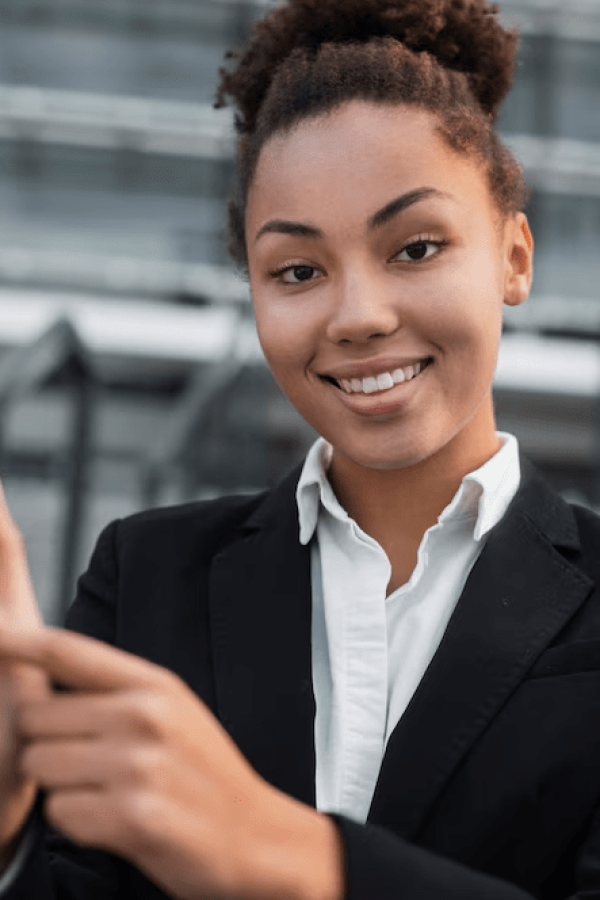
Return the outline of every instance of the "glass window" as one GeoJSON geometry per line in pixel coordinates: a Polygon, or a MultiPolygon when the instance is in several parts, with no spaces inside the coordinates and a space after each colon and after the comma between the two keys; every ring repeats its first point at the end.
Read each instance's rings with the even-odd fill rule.
{"type": "Polygon", "coordinates": [[[545,193],[537,193],[532,196],[528,211],[536,245],[534,281],[534,292],[541,295],[600,299],[600,197],[582,197],[545,193]]]}

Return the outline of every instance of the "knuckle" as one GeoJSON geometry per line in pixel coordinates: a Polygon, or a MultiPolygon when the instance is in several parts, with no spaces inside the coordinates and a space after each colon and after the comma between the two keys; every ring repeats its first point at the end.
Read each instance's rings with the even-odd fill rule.
{"type": "Polygon", "coordinates": [[[61,632],[57,629],[46,627],[43,631],[40,637],[40,663],[44,669],[52,668],[61,663],[64,653],[63,647],[61,645],[61,632]]]}
{"type": "Polygon", "coordinates": [[[153,791],[144,789],[137,789],[121,792],[119,799],[119,829],[122,841],[131,849],[135,850],[150,849],[157,839],[153,828],[155,823],[159,823],[162,817],[159,799],[153,791]]]}
{"type": "Polygon", "coordinates": [[[173,694],[177,695],[183,689],[188,687],[178,674],[170,669],[158,665],[154,665],[153,680],[153,689],[157,696],[160,696],[166,709],[173,700],[173,694]]]}
{"type": "Polygon", "coordinates": [[[157,747],[144,745],[136,745],[128,749],[125,755],[123,769],[126,782],[136,785],[147,786],[160,784],[163,767],[162,755],[157,747]]]}
{"type": "Polygon", "coordinates": [[[163,681],[166,687],[171,690],[174,689],[180,689],[186,685],[178,674],[169,669],[163,668],[161,666],[160,670],[163,681]]]}
{"type": "Polygon", "coordinates": [[[157,738],[162,735],[168,712],[168,708],[164,698],[161,694],[151,691],[140,691],[131,695],[128,711],[129,719],[136,730],[146,736],[157,738]]]}

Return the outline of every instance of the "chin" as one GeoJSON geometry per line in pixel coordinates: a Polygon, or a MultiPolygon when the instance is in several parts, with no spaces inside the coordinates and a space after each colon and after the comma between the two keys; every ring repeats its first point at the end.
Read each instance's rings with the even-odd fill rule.
{"type": "Polygon", "coordinates": [[[351,448],[352,452],[348,453],[342,448],[335,448],[349,461],[362,468],[379,471],[391,471],[405,469],[422,463],[435,453],[435,451],[429,451],[423,448],[412,447],[399,451],[396,447],[374,453],[371,449],[361,453],[357,448],[351,448]]]}
{"type": "Polygon", "coordinates": [[[364,463],[363,467],[379,471],[395,471],[410,468],[423,462],[429,457],[425,456],[416,456],[408,458],[379,459],[364,463]]]}

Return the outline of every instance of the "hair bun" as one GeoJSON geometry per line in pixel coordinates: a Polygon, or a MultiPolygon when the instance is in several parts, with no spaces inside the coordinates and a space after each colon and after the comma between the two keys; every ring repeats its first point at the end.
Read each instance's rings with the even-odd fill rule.
{"type": "Polygon", "coordinates": [[[316,53],[321,44],[365,42],[374,37],[390,37],[399,41],[411,50],[430,54],[444,67],[465,73],[474,95],[485,112],[495,119],[513,80],[518,34],[502,27],[497,16],[498,8],[482,0],[289,0],[256,25],[250,42],[240,57],[238,72],[244,70],[253,76],[254,87],[253,96],[241,97],[238,90],[230,91],[231,83],[226,72],[222,71],[222,82],[216,105],[222,105],[224,93],[235,94],[243,115],[240,121],[241,130],[251,126],[277,65],[298,47],[316,53]]]}

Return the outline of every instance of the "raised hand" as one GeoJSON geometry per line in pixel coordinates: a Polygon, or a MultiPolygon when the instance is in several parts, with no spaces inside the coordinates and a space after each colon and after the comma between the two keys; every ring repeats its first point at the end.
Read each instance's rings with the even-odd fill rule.
{"type": "MultiPolygon", "coordinates": [[[[12,842],[17,837],[34,801],[37,788],[35,780],[24,776],[17,763],[19,748],[19,741],[15,726],[17,700],[39,700],[48,694],[47,675],[38,668],[7,661],[0,655],[0,866],[4,866],[10,855],[12,842]]],[[[0,484],[0,633],[32,634],[44,627],[30,579],[24,546],[20,533],[9,510],[0,484]]]]}
{"type": "Polygon", "coordinates": [[[336,829],[328,818],[274,789],[255,772],[211,712],[175,674],[145,660],[80,634],[49,628],[37,633],[0,632],[0,655],[42,667],[52,680],[76,690],[71,693],[57,693],[42,701],[26,701],[20,710],[18,728],[26,742],[22,758],[23,773],[48,791],[45,809],[48,820],[77,843],[98,847],[124,857],[175,898],[273,900],[277,897],[337,900],[341,895],[341,851],[336,829]]]}

